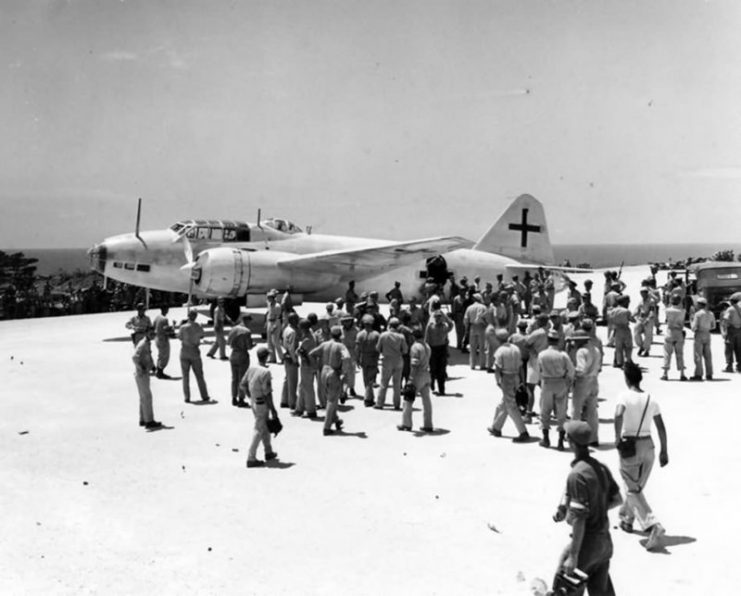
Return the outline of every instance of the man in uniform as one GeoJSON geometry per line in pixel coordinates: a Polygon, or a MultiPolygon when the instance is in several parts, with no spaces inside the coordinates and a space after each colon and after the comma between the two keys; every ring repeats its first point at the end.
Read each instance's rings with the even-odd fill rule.
{"type": "Polygon", "coordinates": [[[558,450],[563,450],[565,435],[563,426],[566,419],[568,393],[575,375],[574,366],[568,356],[557,348],[561,337],[556,332],[550,331],[547,337],[548,347],[538,355],[538,362],[541,384],[541,407],[540,418],[543,437],[539,446],[550,447],[549,433],[551,413],[555,412],[559,434],[558,450]]]}
{"type": "Polygon", "coordinates": [[[542,313],[535,316],[532,322],[532,329],[528,332],[525,343],[528,351],[526,374],[526,384],[528,391],[528,403],[526,419],[528,423],[532,420],[534,404],[535,386],[540,384],[541,379],[538,361],[538,355],[548,347],[548,330],[549,318],[547,314],[542,313]]]}
{"type": "Polygon", "coordinates": [[[403,360],[402,355],[408,352],[408,347],[403,335],[398,332],[399,320],[395,318],[391,318],[388,323],[389,328],[380,334],[377,344],[377,350],[383,356],[382,363],[381,381],[375,409],[383,409],[389,384],[393,384],[393,401],[394,409],[401,410],[401,378],[403,366],[403,360]]]}
{"type": "Polygon", "coordinates": [[[576,331],[572,337],[575,348],[575,376],[572,399],[572,410],[571,419],[576,420],[584,420],[592,430],[590,441],[590,446],[598,446],[598,435],[599,421],[597,409],[598,403],[598,376],[601,366],[601,355],[596,346],[590,342],[590,336],[588,332],[581,329],[576,331]]]}
{"type": "Polygon", "coordinates": [[[266,294],[267,302],[266,321],[267,347],[270,353],[269,362],[282,362],[281,333],[281,316],[282,310],[280,304],[277,303],[276,298],[278,294],[277,290],[272,289],[266,294]]]}
{"type": "Polygon", "coordinates": [[[400,284],[399,280],[394,282],[394,287],[386,293],[385,298],[390,303],[393,299],[397,300],[398,305],[401,306],[404,302],[402,293],[400,289],[400,284]]]}
{"type": "Polygon", "coordinates": [[[169,362],[170,354],[170,338],[173,334],[173,329],[168,322],[167,315],[170,308],[166,305],[161,306],[161,312],[155,319],[154,323],[155,339],[155,343],[158,352],[156,368],[156,377],[160,379],[170,379],[171,377],[163,372],[169,362]]]}
{"type": "Polygon", "coordinates": [[[372,315],[365,314],[362,318],[363,329],[358,334],[356,340],[356,359],[362,371],[365,390],[364,401],[365,406],[370,407],[375,404],[374,387],[378,372],[379,351],[377,346],[380,336],[378,332],[373,329],[374,320],[372,315]]]}
{"type": "Polygon", "coordinates": [[[146,336],[148,330],[152,327],[152,323],[148,316],[145,315],[146,311],[144,303],[136,303],[137,314],[128,321],[125,326],[128,329],[132,330],[131,338],[134,345],[136,347],[141,339],[146,336]]]}
{"type": "Polygon", "coordinates": [[[523,421],[517,404],[515,400],[515,394],[521,380],[521,352],[517,346],[507,341],[509,337],[506,329],[500,328],[496,330],[497,338],[500,344],[494,355],[494,364],[497,386],[502,390],[502,398],[496,408],[492,426],[487,429],[494,437],[502,437],[501,430],[508,416],[512,419],[518,432],[518,436],[513,438],[513,443],[526,443],[530,437],[523,421]]]}
{"type": "Polygon", "coordinates": [[[355,324],[354,317],[346,315],[341,318],[340,322],[342,329],[342,336],[341,340],[343,344],[348,350],[350,358],[350,365],[346,373],[346,387],[350,396],[357,397],[355,386],[355,377],[357,362],[356,356],[357,350],[357,341],[358,329],[355,324]]]}
{"type": "Polygon", "coordinates": [[[260,346],[257,350],[258,365],[249,367],[240,383],[240,390],[250,397],[252,409],[255,420],[253,437],[249,449],[246,464],[247,468],[265,467],[265,461],[257,459],[257,449],[261,441],[264,446],[265,460],[269,461],[277,458],[277,453],[272,450],[270,433],[267,424],[269,418],[277,418],[277,412],[273,403],[272,388],[272,375],[266,364],[271,352],[264,346],[260,346]]]}
{"type": "Polygon", "coordinates": [[[636,323],[634,327],[634,340],[637,348],[639,357],[645,357],[649,356],[650,347],[652,344],[655,322],[657,305],[651,299],[648,287],[644,285],[640,290],[641,300],[635,309],[633,313],[636,323]]]}
{"type": "Polygon", "coordinates": [[[465,353],[466,350],[465,337],[464,314],[468,304],[466,304],[466,291],[464,290],[460,292],[453,298],[451,306],[451,315],[455,326],[456,340],[456,346],[458,350],[465,353]]]}
{"type": "Polygon", "coordinates": [[[298,347],[296,351],[299,362],[299,383],[296,407],[292,414],[296,416],[302,416],[305,411],[307,418],[313,419],[317,417],[316,410],[316,403],[314,387],[314,379],[316,375],[316,366],[314,360],[308,355],[318,346],[311,331],[311,322],[307,319],[300,319],[298,325],[300,335],[298,347]]]}
{"type": "Polygon", "coordinates": [[[153,366],[151,351],[151,339],[154,338],[154,330],[150,328],[139,341],[136,346],[132,359],[135,366],[135,379],[139,395],[140,402],[139,413],[139,426],[143,426],[147,429],[154,429],[162,427],[162,423],[154,420],[152,401],[152,395],[150,385],[150,371],[153,366]]]}
{"type": "Polygon", "coordinates": [[[464,319],[465,333],[469,340],[470,348],[469,361],[471,370],[474,370],[476,366],[483,369],[485,365],[484,361],[485,357],[485,341],[486,319],[487,308],[483,303],[481,295],[477,293],[473,295],[474,302],[465,310],[464,319]]]}
{"type": "Polygon", "coordinates": [[[240,383],[250,365],[250,356],[249,352],[253,346],[251,331],[248,327],[248,322],[252,317],[248,314],[241,315],[240,324],[232,328],[227,338],[227,343],[231,350],[230,356],[232,405],[239,407],[249,406],[245,401],[245,394],[240,388],[240,383]]]}
{"type": "Polygon", "coordinates": [[[668,380],[668,371],[670,367],[672,354],[675,355],[677,368],[680,373],[680,381],[686,381],[683,348],[684,350],[685,333],[684,329],[685,317],[685,310],[679,306],[681,300],[681,296],[676,295],[670,297],[670,305],[666,308],[665,313],[667,328],[666,334],[664,340],[664,351],[663,374],[660,380],[668,380]]]}
{"type": "Polygon", "coordinates": [[[447,374],[448,344],[448,335],[454,325],[442,310],[435,310],[424,332],[424,339],[430,350],[429,366],[431,378],[430,388],[434,391],[435,383],[437,383],[438,395],[445,395],[445,385],[447,374]]]}
{"type": "Polygon", "coordinates": [[[345,371],[350,363],[345,349],[341,342],[342,329],[338,325],[330,328],[330,340],[320,345],[311,352],[309,356],[321,362],[321,379],[324,389],[327,406],[323,431],[324,436],[335,434],[331,428],[333,424],[338,432],[342,429],[343,422],[338,416],[337,412],[338,404],[342,391],[345,371]]]}
{"type": "MultiPolygon", "coordinates": [[[[591,430],[588,424],[582,421],[570,421],[563,426],[568,435],[572,450],[576,456],[567,479],[564,497],[554,517],[555,522],[565,520],[572,526],[571,540],[562,553],[559,562],[559,570],[570,576],[578,568],[587,575],[586,588],[590,596],[614,596],[615,592],[609,574],[610,560],[614,551],[609,531],[608,510],[619,505],[622,501],[618,487],[608,468],[590,456],[588,445],[590,441],[591,430]]],[[[582,589],[573,594],[584,594],[582,589]]]]}
{"type": "Polygon", "coordinates": [[[213,326],[215,338],[214,343],[206,355],[210,358],[214,358],[218,349],[221,360],[227,360],[226,353],[226,345],[224,329],[225,323],[227,319],[224,307],[224,298],[218,298],[216,307],[213,314],[213,326]]]}
{"type": "Polygon", "coordinates": [[[345,294],[345,298],[344,299],[347,312],[352,315],[354,312],[354,308],[358,301],[358,296],[355,291],[355,281],[351,279],[348,283],[348,288],[345,294]]]}
{"type": "MultiPolygon", "coordinates": [[[[410,349],[410,380],[414,387],[416,392],[420,394],[423,406],[423,426],[419,429],[423,432],[433,432],[432,413],[432,405],[430,395],[431,378],[429,369],[431,352],[430,346],[424,340],[424,333],[421,328],[415,326],[413,333],[414,341],[410,349]]],[[[405,395],[401,425],[396,426],[399,431],[412,431],[412,416],[414,395],[410,396],[405,395]]],[[[429,325],[434,324],[431,320],[429,325]]]]}
{"type": "Polygon", "coordinates": [[[290,312],[287,317],[287,325],[282,333],[281,343],[283,351],[283,361],[285,373],[283,386],[282,390],[280,408],[296,408],[299,366],[296,352],[299,344],[298,331],[298,327],[299,315],[295,312],[290,312]]]}
{"type": "Polygon", "coordinates": [[[730,298],[730,306],[723,312],[721,323],[721,329],[724,340],[726,344],[726,367],[725,372],[733,372],[733,358],[735,355],[737,372],[741,372],[741,306],[739,306],[740,293],[734,293],[730,298]]]}
{"type": "Polygon", "coordinates": [[[612,323],[614,343],[614,359],[613,366],[617,368],[622,368],[625,362],[632,362],[632,351],[633,347],[630,327],[630,323],[634,320],[632,314],[629,309],[630,297],[627,295],[620,295],[616,301],[616,305],[609,311],[608,320],[612,323]]]}
{"type": "Polygon", "coordinates": [[[190,389],[189,378],[191,367],[196,378],[200,394],[202,401],[209,401],[210,399],[204,377],[199,345],[204,336],[204,332],[202,328],[195,320],[197,316],[197,312],[193,310],[188,312],[188,321],[179,327],[178,333],[178,337],[181,341],[180,364],[181,362],[183,391],[186,404],[190,402],[190,389]]]}
{"type": "Polygon", "coordinates": [[[707,309],[707,300],[703,297],[697,297],[697,310],[694,315],[691,324],[691,328],[694,333],[694,357],[695,367],[694,374],[690,379],[694,381],[701,381],[703,378],[703,361],[704,361],[706,377],[709,381],[713,379],[713,373],[710,332],[716,328],[716,322],[714,314],[707,309]]]}

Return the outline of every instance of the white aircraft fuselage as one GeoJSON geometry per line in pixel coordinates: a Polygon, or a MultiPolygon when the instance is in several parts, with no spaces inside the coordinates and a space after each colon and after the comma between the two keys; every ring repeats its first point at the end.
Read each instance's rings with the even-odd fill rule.
{"type": "Polygon", "coordinates": [[[92,267],[106,277],[134,285],[168,292],[191,293],[196,297],[245,299],[248,306],[264,305],[264,294],[271,289],[282,291],[289,288],[300,301],[329,301],[345,294],[350,280],[354,280],[356,293],[375,290],[384,295],[398,280],[405,298],[424,298],[426,281],[432,276],[443,283],[452,275],[459,279],[465,275],[470,281],[479,275],[483,281],[494,281],[500,273],[506,281],[523,270],[553,263],[542,205],[532,197],[524,194],[514,202],[477,244],[453,236],[407,242],[306,233],[286,220],[271,219],[258,224],[219,220],[190,220],[177,223],[168,229],[118,235],[108,238],[89,251],[92,267]],[[432,267],[427,262],[437,256],[432,267]]]}

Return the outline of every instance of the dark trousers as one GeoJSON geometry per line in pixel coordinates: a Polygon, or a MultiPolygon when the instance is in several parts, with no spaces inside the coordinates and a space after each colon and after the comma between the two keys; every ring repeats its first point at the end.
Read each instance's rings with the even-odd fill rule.
{"type": "MultiPolygon", "coordinates": [[[[585,586],[589,596],[616,596],[609,573],[610,559],[613,552],[612,542],[608,533],[593,535],[585,535],[580,551],[577,566],[589,576],[585,586]]],[[[584,594],[583,590],[573,593],[577,596],[584,594]]]]}
{"type": "Polygon", "coordinates": [[[440,394],[445,393],[446,368],[447,364],[447,355],[448,345],[443,345],[441,346],[431,346],[431,352],[429,365],[430,367],[430,374],[432,379],[431,386],[433,390],[436,383],[440,394]]]}

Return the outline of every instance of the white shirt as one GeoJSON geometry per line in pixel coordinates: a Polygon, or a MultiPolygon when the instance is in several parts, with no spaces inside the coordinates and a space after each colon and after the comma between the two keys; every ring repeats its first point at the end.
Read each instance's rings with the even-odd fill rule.
{"type": "Polygon", "coordinates": [[[623,417],[622,436],[637,436],[646,437],[651,435],[651,425],[653,418],[661,413],[658,403],[652,397],[649,401],[650,394],[645,392],[641,393],[631,390],[627,390],[618,395],[617,407],[624,406],[623,417]],[[638,428],[638,427],[648,400],[648,407],[639,433],[638,428]]]}

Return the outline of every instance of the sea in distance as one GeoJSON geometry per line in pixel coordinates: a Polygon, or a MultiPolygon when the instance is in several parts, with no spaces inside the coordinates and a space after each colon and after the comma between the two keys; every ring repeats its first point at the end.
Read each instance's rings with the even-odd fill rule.
{"type": "MultiPolygon", "coordinates": [[[[725,243],[709,244],[573,244],[553,245],[555,259],[555,263],[561,265],[567,259],[572,266],[588,263],[592,268],[620,267],[621,262],[626,266],[655,262],[660,263],[684,260],[690,258],[709,257],[718,250],[734,250],[736,255],[741,254],[741,244],[725,243]]],[[[55,274],[61,271],[72,272],[78,269],[87,272],[89,268],[89,261],[86,247],[77,249],[5,249],[5,253],[23,252],[26,256],[38,259],[37,274],[44,276],[55,274]]]]}

